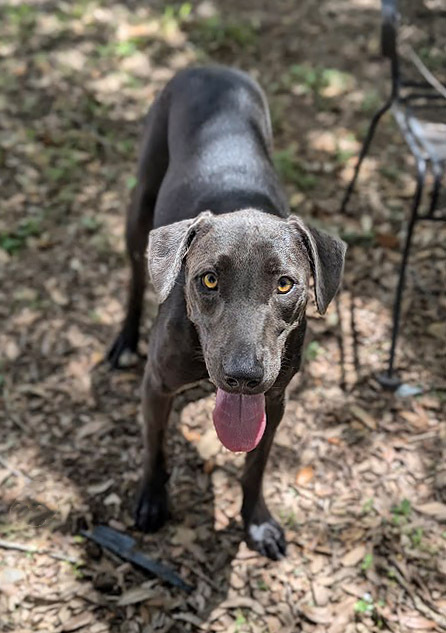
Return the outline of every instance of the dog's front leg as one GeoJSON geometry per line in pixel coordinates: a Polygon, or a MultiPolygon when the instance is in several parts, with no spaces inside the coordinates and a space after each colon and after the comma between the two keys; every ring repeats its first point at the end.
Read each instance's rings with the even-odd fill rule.
{"type": "Polygon", "coordinates": [[[277,397],[266,397],[266,406],[267,423],[264,435],[256,449],[247,454],[244,472],[242,477],[243,501],[241,513],[243,518],[248,545],[271,559],[276,560],[284,556],[286,552],[286,545],[283,530],[279,524],[274,520],[266,505],[263,495],[263,475],[276,430],[282,418],[284,410],[284,393],[277,397]]]}
{"type": "Polygon", "coordinates": [[[148,363],[144,374],[142,398],[142,405],[144,425],[144,471],[137,503],[135,524],[138,528],[145,532],[155,532],[164,524],[168,517],[168,501],[166,487],[168,476],[165,465],[164,448],[164,436],[173,400],[173,395],[163,392],[161,385],[154,377],[150,364],[148,363]]]}

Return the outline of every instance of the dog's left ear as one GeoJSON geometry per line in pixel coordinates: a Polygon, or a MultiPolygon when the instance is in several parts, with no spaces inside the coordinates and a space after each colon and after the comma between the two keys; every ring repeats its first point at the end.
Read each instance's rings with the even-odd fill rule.
{"type": "Polygon", "coordinates": [[[320,314],[324,314],[339,288],[342,278],[346,248],[346,244],[341,240],[315,228],[307,227],[301,219],[296,216],[291,216],[287,221],[298,234],[307,250],[313,275],[317,308],[320,314]]]}
{"type": "Polygon", "coordinates": [[[174,285],[181,268],[183,261],[186,256],[192,242],[198,234],[202,233],[205,228],[210,226],[210,222],[213,215],[210,211],[204,211],[194,218],[180,221],[152,230],[149,234],[147,254],[149,274],[160,304],[166,300],[174,285]]]}

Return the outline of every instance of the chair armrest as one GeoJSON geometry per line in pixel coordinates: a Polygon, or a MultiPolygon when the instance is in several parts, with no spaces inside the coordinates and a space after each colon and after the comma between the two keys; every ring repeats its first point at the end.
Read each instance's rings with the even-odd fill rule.
{"type": "Polygon", "coordinates": [[[398,19],[397,0],[382,0],[381,12],[382,14],[381,37],[381,45],[382,55],[392,60],[397,60],[397,33],[398,19]]]}

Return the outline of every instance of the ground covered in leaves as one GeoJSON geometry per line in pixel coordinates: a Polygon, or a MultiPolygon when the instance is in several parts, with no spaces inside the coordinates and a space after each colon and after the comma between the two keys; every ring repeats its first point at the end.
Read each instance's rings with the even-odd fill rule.
{"type": "MultiPolygon", "coordinates": [[[[426,224],[417,227],[403,307],[403,328],[397,362],[406,383],[423,388],[418,395],[404,397],[383,392],[375,377],[386,363],[393,292],[413,186],[413,165],[390,117],[385,119],[347,215],[340,216],[339,204],[369,119],[386,90],[386,68],[379,59],[378,3],[371,0],[204,2],[179,5],[132,0],[124,4],[95,0],[17,2],[5,0],[0,9],[0,163],[1,167],[0,264],[0,390],[0,630],[17,632],[165,632],[348,633],[386,630],[396,633],[446,630],[445,271],[445,228],[426,224]],[[139,390],[142,368],[112,374],[100,363],[122,320],[127,274],[123,242],[124,214],[133,184],[140,123],[154,95],[178,68],[211,60],[241,66],[261,82],[270,100],[276,142],[275,161],[289,192],[292,210],[317,225],[340,233],[349,244],[344,289],[324,320],[310,312],[310,331],[303,374],[291,385],[286,412],[268,467],[265,494],[276,517],[287,527],[288,558],[274,564],[250,551],[242,541],[238,479],[243,458],[225,451],[217,442],[210,417],[214,399],[206,385],[182,397],[172,417],[168,442],[173,520],[155,536],[142,536],[132,531],[132,507],[141,461],[139,390]],[[195,589],[188,595],[149,577],[84,541],[79,531],[101,523],[131,533],[145,553],[171,567],[195,589]]],[[[430,30],[428,46],[419,40],[423,54],[439,71],[446,66],[430,30]]],[[[145,322],[146,336],[156,308],[149,293],[145,322]]]]}

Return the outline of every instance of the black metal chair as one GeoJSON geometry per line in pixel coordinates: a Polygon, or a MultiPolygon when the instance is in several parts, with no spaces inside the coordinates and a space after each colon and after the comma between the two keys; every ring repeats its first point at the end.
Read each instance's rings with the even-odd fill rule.
{"type": "Polygon", "coordinates": [[[414,228],[419,220],[446,221],[446,209],[438,209],[442,179],[446,170],[446,87],[430,71],[411,47],[407,47],[406,61],[410,62],[417,75],[416,81],[409,77],[402,68],[402,58],[398,49],[398,37],[399,17],[396,0],[382,0],[381,52],[383,56],[389,60],[391,75],[391,93],[384,105],[375,113],[369,127],[355,168],[353,177],[345,193],[340,210],[345,210],[355,185],[363,160],[367,154],[380,119],[387,111],[391,111],[416,161],[416,188],[412,204],[394,303],[390,354],[386,372],[378,377],[381,384],[387,389],[395,389],[402,383],[394,372],[395,351],[400,325],[400,311],[406,271],[414,228]],[[433,177],[433,186],[429,203],[425,212],[419,212],[426,178],[429,168],[433,177]]]}

